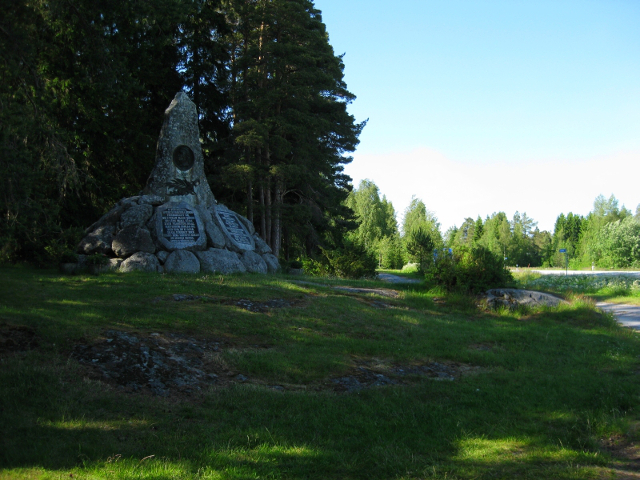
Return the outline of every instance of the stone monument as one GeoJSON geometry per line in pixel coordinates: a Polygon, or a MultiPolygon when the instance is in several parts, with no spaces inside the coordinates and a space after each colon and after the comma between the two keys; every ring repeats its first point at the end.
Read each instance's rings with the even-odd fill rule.
{"type": "Polygon", "coordinates": [[[165,112],[165,117],[158,141],[155,165],[140,195],[122,199],[106,214],[85,231],[86,235],[77,247],[81,264],[86,261],[86,256],[97,253],[109,256],[111,268],[126,272],[138,270],[160,272],[173,272],[196,273],[200,272],[223,273],[247,272],[264,273],[276,271],[279,267],[278,261],[267,244],[255,231],[250,221],[216,201],[204,173],[204,165],[199,133],[196,108],[185,93],[179,91],[165,112]]]}

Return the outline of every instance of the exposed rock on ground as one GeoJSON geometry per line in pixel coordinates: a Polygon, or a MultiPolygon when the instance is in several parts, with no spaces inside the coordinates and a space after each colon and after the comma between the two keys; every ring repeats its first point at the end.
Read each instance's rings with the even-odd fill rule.
{"type": "Polygon", "coordinates": [[[201,268],[200,263],[193,252],[186,250],[177,250],[170,253],[167,257],[164,264],[165,271],[169,273],[199,273],[201,268]]]}
{"type": "Polygon", "coordinates": [[[453,381],[464,375],[479,371],[478,367],[452,362],[432,362],[420,364],[391,364],[379,359],[369,361],[363,361],[347,375],[330,379],[336,392],[352,392],[368,388],[389,385],[399,385],[411,383],[423,378],[429,378],[435,380],[453,381]]]}
{"type": "Polygon", "coordinates": [[[242,299],[236,302],[232,302],[236,305],[249,311],[263,313],[265,313],[271,309],[278,308],[287,308],[297,306],[299,302],[290,300],[279,299],[275,299],[269,300],[265,302],[259,302],[242,299]]]}
{"type": "Polygon", "coordinates": [[[333,286],[325,284],[321,284],[316,282],[302,281],[294,281],[294,283],[302,285],[310,285],[315,286],[332,288],[336,290],[353,293],[376,294],[382,296],[390,298],[398,298],[401,294],[397,291],[392,289],[382,288],[371,288],[343,286],[333,286]]]}
{"type": "Polygon", "coordinates": [[[200,390],[217,382],[220,375],[229,376],[229,370],[220,369],[213,361],[212,355],[219,351],[224,342],[216,339],[196,339],[185,335],[153,333],[149,335],[136,334],[122,331],[110,330],[105,332],[104,337],[95,343],[75,345],[71,356],[82,364],[91,366],[95,378],[118,386],[126,391],[135,392],[145,390],[157,395],[166,396],[173,392],[189,393],[200,390]]]}
{"type": "Polygon", "coordinates": [[[486,292],[486,301],[488,306],[494,308],[500,306],[505,306],[510,308],[514,308],[520,305],[532,307],[545,306],[555,307],[562,303],[568,303],[559,297],[549,294],[536,291],[518,289],[504,288],[502,289],[491,289],[486,292]]]}
{"type": "Polygon", "coordinates": [[[162,268],[156,256],[152,254],[141,252],[136,252],[130,257],[123,261],[120,265],[119,270],[122,272],[142,271],[149,272],[160,272],[162,268]]]}
{"type": "MultiPolygon", "coordinates": [[[[89,376],[112,385],[126,392],[147,392],[158,396],[189,395],[203,391],[212,386],[223,387],[235,383],[246,383],[260,385],[282,391],[289,390],[331,391],[348,393],[368,388],[391,385],[405,385],[427,378],[452,381],[479,368],[452,362],[433,362],[418,364],[396,364],[379,359],[354,361],[354,367],[346,374],[328,378],[319,383],[305,385],[273,384],[237,371],[226,363],[223,356],[224,352],[246,349],[269,349],[264,345],[238,346],[223,338],[200,338],[174,333],[157,333],[145,334],[108,329],[96,342],[77,344],[70,355],[80,363],[88,367],[89,376]]],[[[252,304],[245,307],[254,311],[256,305],[252,304]]]]}
{"type": "Polygon", "coordinates": [[[167,297],[157,297],[152,300],[153,304],[163,301],[194,301],[199,300],[205,302],[211,302],[229,305],[234,305],[252,312],[265,313],[272,309],[281,308],[289,308],[299,306],[302,302],[298,300],[272,299],[262,302],[243,299],[237,300],[230,300],[207,296],[198,296],[190,294],[174,294],[167,297]]]}

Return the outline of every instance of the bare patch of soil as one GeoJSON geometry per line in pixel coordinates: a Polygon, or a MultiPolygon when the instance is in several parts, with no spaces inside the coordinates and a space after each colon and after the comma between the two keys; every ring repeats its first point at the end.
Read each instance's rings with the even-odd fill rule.
{"type": "MultiPolygon", "coordinates": [[[[631,480],[640,479],[640,446],[630,438],[622,435],[605,438],[601,443],[603,449],[609,453],[613,459],[611,472],[616,476],[612,477],[619,480],[631,480]]],[[[640,428],[640,424],[637,424],[636,429],[640,428]]]]}
{"type": "Polygon", "coordinates": [[[34,330],[26,326],[3,324],[0,327],[0,356],[26,351],[30,350],[38,346],[37,336],[34,330]]]}
{"type": "Polygon", "coordinates": [[[479,343],[477,344],[473,344],[468,347],[469,349],[479,351],[484,351],[489,352],[494,350],[495,346],[491,344],[487,343],[479,343]]]}

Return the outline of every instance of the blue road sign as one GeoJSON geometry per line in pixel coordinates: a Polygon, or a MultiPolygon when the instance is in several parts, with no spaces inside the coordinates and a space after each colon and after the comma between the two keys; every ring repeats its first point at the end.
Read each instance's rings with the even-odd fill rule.
{"type": "Polygon", "coordinates": [[[560,249],[559,252],[561,253],[565,253],[568,251],[565,249],[560,249]]]}

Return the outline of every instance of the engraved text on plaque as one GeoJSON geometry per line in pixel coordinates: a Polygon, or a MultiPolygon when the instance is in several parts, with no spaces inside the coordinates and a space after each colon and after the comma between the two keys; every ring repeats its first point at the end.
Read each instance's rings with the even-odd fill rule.
{"type": "Polygon", "coordinates": [[[194,247],[206,246],[206,236],[198,212],[185,203],[182,202],[177,204],[173,203],[166,204],[160,207],[157,212],[158,221],[157,226],[158,239],[167,250],[186,249],[194,247]]]}
{"type": "Polygon", "coordinates": [[[218,209],[217,213],[228,233],[237,244],[253,249],[253,243],[250,235],[244,226],[239,222],[234,213],[218,209]]]}

